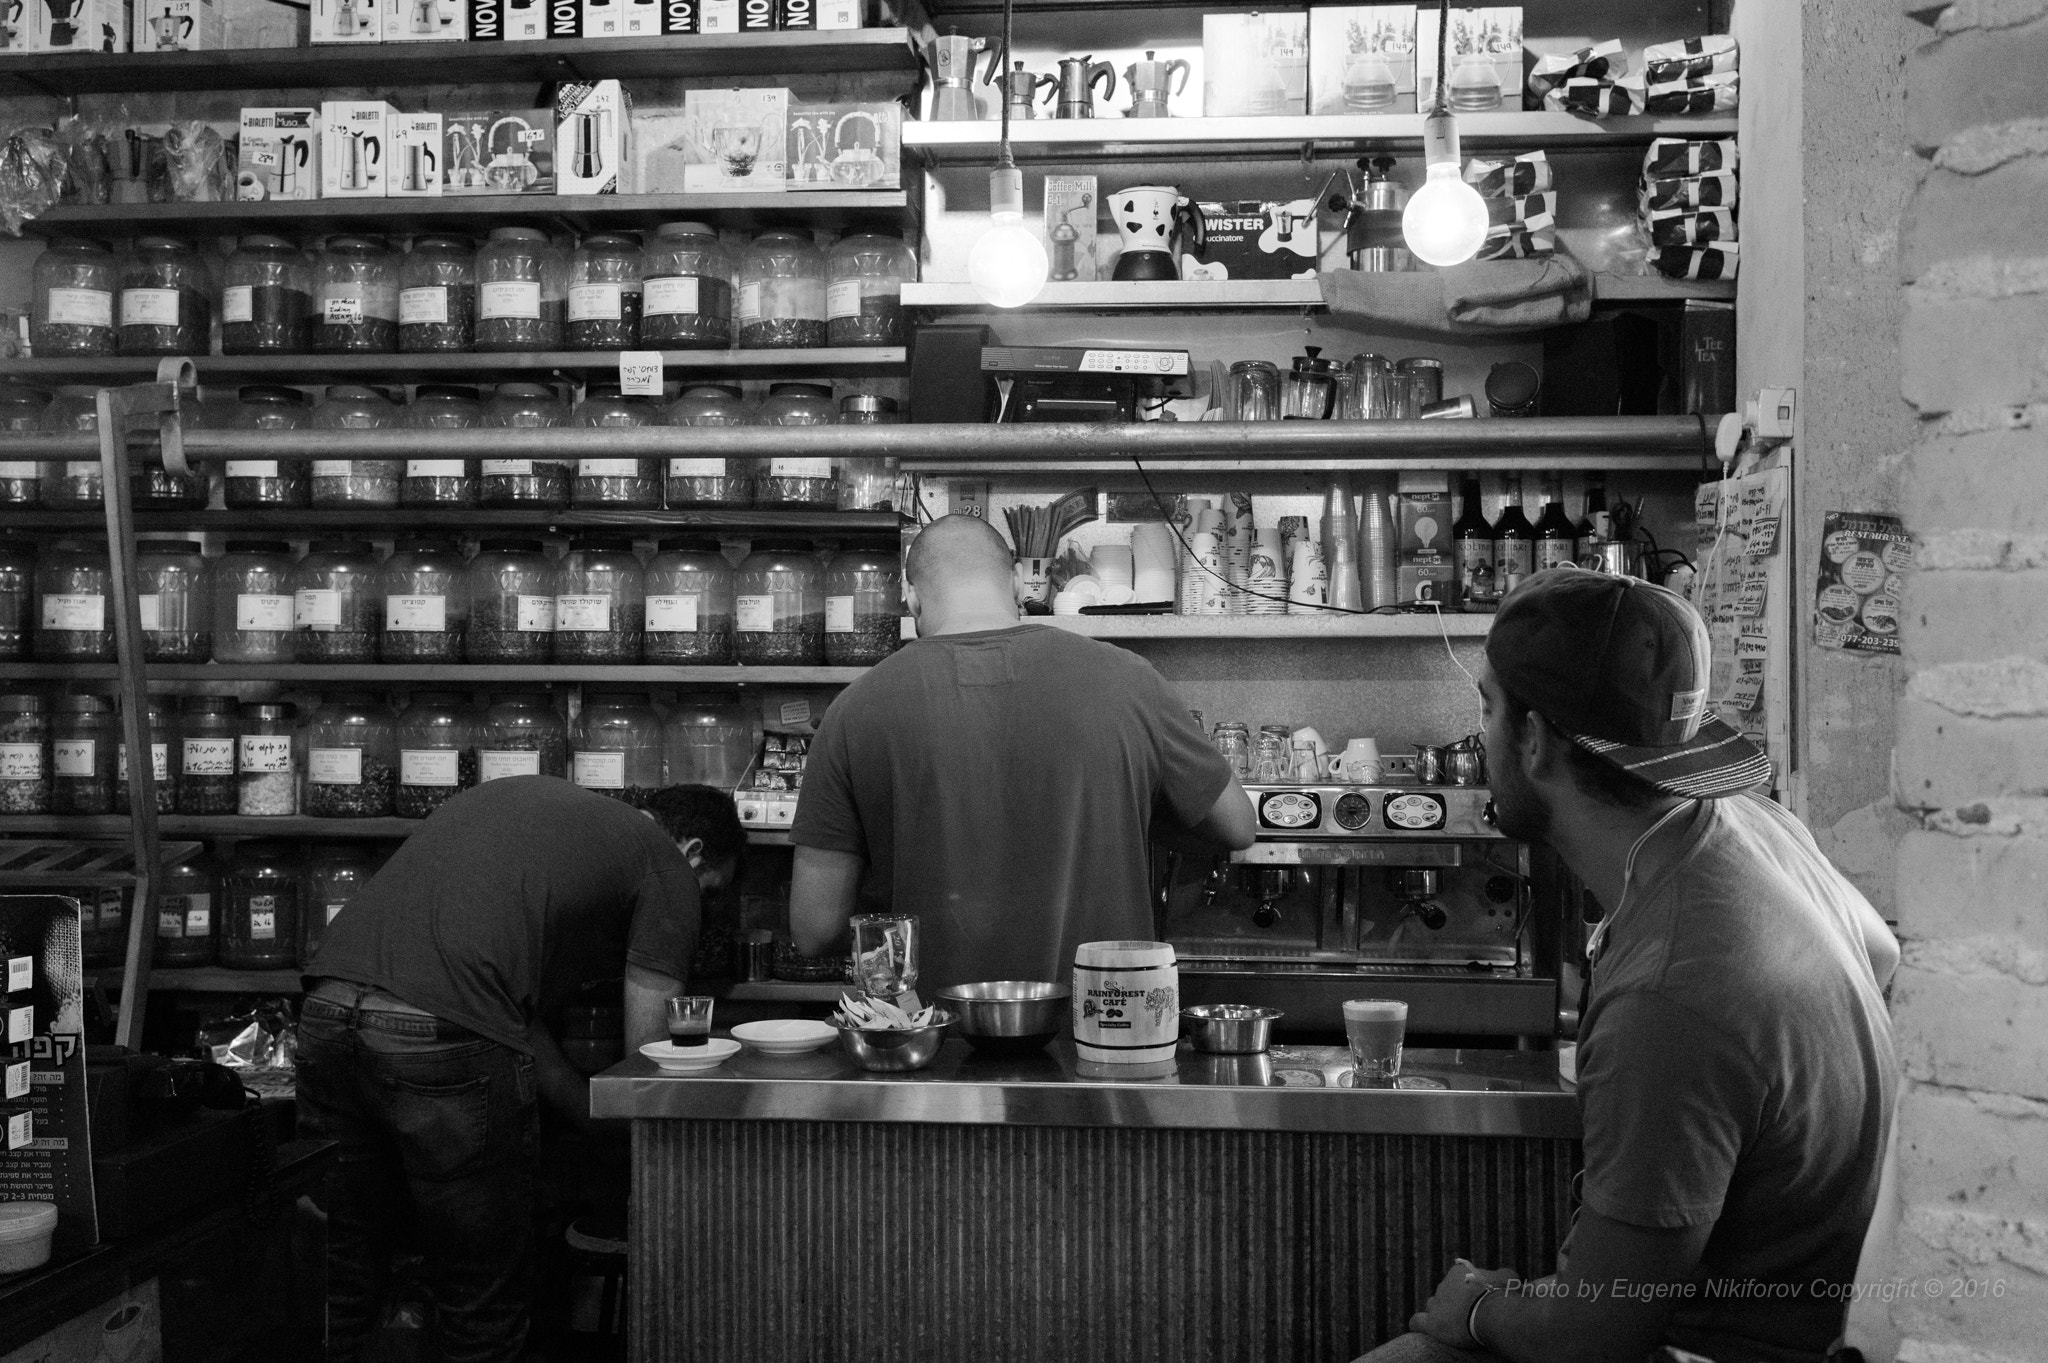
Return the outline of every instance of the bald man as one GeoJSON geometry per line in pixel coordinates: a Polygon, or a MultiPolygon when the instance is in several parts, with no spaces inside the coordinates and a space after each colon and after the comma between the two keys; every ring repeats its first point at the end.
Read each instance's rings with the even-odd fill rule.
{"type": "Polygon", "coordinates": [[[811,751],[791,839],[795,846],[791,917],[798,950],[817,956],[841,945],[846,922],[864,888],[869,907],[919,915],[922,940],[920,989],[993,979],[1069,980],[1075,947],[1086,941],[1153,938],[1147,848],[1155,823],[1218,848],[1246,848],[1255,836],[1249,801],[1176,692],[1145,660],[1120,648],[1018,618],[1010,548],[980,519],[955,515],[929,525],[914,541],[907,562],[907,602],[920,636],[849,687],[829,709],[811,751]]]}

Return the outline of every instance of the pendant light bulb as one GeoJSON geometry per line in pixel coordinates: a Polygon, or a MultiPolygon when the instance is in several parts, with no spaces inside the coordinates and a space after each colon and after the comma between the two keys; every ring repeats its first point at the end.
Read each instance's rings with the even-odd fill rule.
{"type": "Polygon", "coordinates": [[[1402,215],[1403,240],[1415,257],[1433,266],[1451,266],[1472,259],[1484,242],[1490,220],[1485,201],[1462,177],[1455,120],[1446,110],[1430,112],[1425,121],[1426,182],[1410,199],[1402,215]]]}
{"type": "Polygon", "coordinates": [[[1044,246],[1023,222],[1022,172],[1013,166],[998,167],[990,172],[991,200],[991,224],[974,244],[968,259],[969,282],[979,297],[996,308],[1014,308],[1028,303],[1038,296],[1049,276],[1049,260],[1044,246]]]}

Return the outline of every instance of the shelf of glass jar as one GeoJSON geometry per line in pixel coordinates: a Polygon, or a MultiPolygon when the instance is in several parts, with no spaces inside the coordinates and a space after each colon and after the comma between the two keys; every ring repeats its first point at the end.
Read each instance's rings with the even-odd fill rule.
{"type": "MultiPolygon", "coordinates": [[[[518,354],[488,353],[303,354],[250,356],[201,356],[196,361],[201,383],[264,381],[306,385],[371,381],[394,382],[512,379],[543,380],[557,372],[594,379],[618,372],[622,352],[614,351],[553,351],[518,354]]],[[[670,380],[702,375],[705,382],[719,375],[766,375],[796,372],[864,374],[900,371],[907,365],[908,349],[901,346],[845,347],[760,350],[657,350],[670,380]]],[[[161,356],[35,358],[0,359],[0,379],[72,384],[100,381],[145,382],[154,376],[161,356]]]]}
{"type": "MultiPolygon", "coordinates": [[[[239,969],[215,966],[192,967],[154,967],[150,973],[149,990],[168,993],[296,994],[302,991],[303,973],[300,969],[239,969]]],[[[771,980],[754,982],[702,981],[704,989],[716,998],[737,1002],[833,1003],[845,989],[845,985],[790,982],[771,980]]],[[[117,991],[123,979],[119,968],[103,967],[85,971],[86,985],[117,991]]]]}
{"type": "MultiPolygon", "coordinates": [[[[1320,307],[1326,298],[1319,278],[1272,280],[1051,282],[1022,311],[1095,310],[1246,309],[1320,307]]],[[[1735,298],[1734,280],[1682,281],[1658,275],[1636,276],[1597,274],[1593,283],[1595,301],[1608,302],[1735,298]]],[[[1361,274],[1359,285],[1389,308],[1411,314],[1414,307],[1439,303],[1444,284],[1434,268],[1414,271],[1361,274]]],[[[905,282],[901,295],[903,306],[953,311],[991,309],[969,283],[948,281],[905,282]]]]}
{"type": "MultiPolygon", "coordinates": [[[[264,682],[318,686],[330,683],[404,687],[443,685],[497,686],[504,684],[568,685],[588,683],[663,686],[691,685],[744,686],[845,686],[858,679],[867,669],[863,666],[720,665],[569,663],[503,664],[468,663],[258,664],[214,663],[180,664],[148,663],[150,681],[220,683],[264,682]]],[[[116,663],[9,662],[0,662],[0,681],[112,681],[120,676],[116,663]]]]}
{"type": "MultiPolygon", "coordinates": [[[[198,838],[398,840],[408,837],[423,825],[422,819],[392,817],[347,819],[296,816],[208,816],[167,814],[158,816],[159,835],[166,838],[198,838]]],[[[131,820],[125,815],[0,815],[0,835],[128,836],[131,820]]],[[[790,846],[787,830],[752,829],[745,834],[750,845],[767,847],[790,846]]]]}
{"type": "MultiPolygon", "coordinates": [[[[493,530],[522,530],[559,536],[582,530],[622,530],[644,532],[643,539],[668,530],[697,530],[736,535],[757,532],[822,536],[894,534],[904,522],[895,512],[723,508],[607,510],[600,508],[390,508],[368,507],[201,509],[154,509],[140,506],[133,515],[138,532],[182,531],[195,534],[258,531],[304,539],[309,532],[347,529],[454,533],[493,530]]],[[[0,511],[9,530],[99,536],[105,532],[102,510],[54,510],[5,506],[0,511]]]]}

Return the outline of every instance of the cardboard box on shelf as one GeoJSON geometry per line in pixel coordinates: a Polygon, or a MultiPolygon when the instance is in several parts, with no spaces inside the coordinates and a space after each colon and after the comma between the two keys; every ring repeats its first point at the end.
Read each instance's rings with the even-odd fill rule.
{"type": "Polygon", "coordinates": [[[306,47],[310,41],[310,14],[307,8],[274,0],[222,0],[225,33],[224,44],[229,49],[284,49],[306,47]]]}
{"type": "Polygon", "coordinates": [[[311,0],[310,23],[310,40],[313,45],[377,43],[382,41],[383,10],[397,0],[311,0]]]}
{"type": "Polygon", "coordinates": [[[30,50],[54,53],[73,52],[126,52],[130,50],[130,14],[127,0],[20,0],[31,13],[22,17],[21,26],[32,30],[27,45],[30,50]]]}
{"type": "Polygon", "coordinates": [[[739,31],[745,33],[764,33],[776,31],[778,0],[739,0],[739,31]]]}
{"type": "Polygon", "coordinates": [[[389,122],[392,160],[387,193],[392,197],[437,197],[442,196],[444,184],[443,169],[444,145],[443,116],[438,113],[394,113],[389,122]]]}
{"type": "Polygon", "coordinates": [[[136,0],[137,22],[133,45],[136,51],[219,50],[226,45],[225,17],[217,0],[136,0]]]}
{"type": "Polygon", "coordinates": [[[564,82],[558,85],[556,95],[557,194],[617,194],[622,174],[626,174],[632,141],[630,106],[620,80],[612,79],[593,82],[564,82]]]}
{"type": "Polygon", "coordinates": [[[661,32],[661,0],[583,0],[582,36],[588,38],[610,38],[636,36],[654,36],[661,32]]]}
{"type": "Polygon", "coordinates": [[[1201,253],[1183,256],[1181,276],[1184,280],[1285,279],[1315,276],[1321,246],[1315,198],[1283,202],[1255,200],[1199,203],[1205,226],[1205,243],[1201,253]]]}
{"type": "Polygon", "coordinates": [[[443,138],[440,168],[445,195],[551,194],[555,192],[554,112],[547,109],[519,110],[491,110],[450,112],[443,115],[443,138]]]}
{"type": "Polygon", "coordinates": [[[1417,12],[1413,5],[1324,6],[1309,11],[1309,113],[1321,115],[1408,112],[1417,111],[1415,75],[1417,12]]]}
{"type": "Polygon", "coordinates": [[[383,16],[383,40],[388,43],[468,40],[468,0],[387,0],[383,16]]]}
{"type": "Polygon", "coordinates": [[[660,0],[660,32],[665,35],[695,34],[700,31],[701,16],[699,0],[660,0]]]}
{"type": "Polygon", "coordinates": [[[698,0],[698,32],[708,35],[736,33],[740,31],[740,0],[698,0]]]}
{"type": "MultiPolygon", "coordinates": [[[[1449,10],[1450,36],[1446,64],[1450,106],[1455,113],[1522,109],[1523,37],[1522,8],[1517,6],[1449,10]]],[[[1415,52],[1415,87],[1418,108],[1427,109],[1435,94],[1439,14],[1427,5],[1418,10],[1415,52]]]]}
{"type": "Polygon", "coordinates": [[[1448,606],[1456,600],[1456,556],[1450,529],[1455,518],[1448,474],[1423,472],[1399,474],[1396,498],[1396,594],[1399,602],[1438,601],[1448,606]]]}
{"type": "Polygon", "coordinates": [[[681,158],[684,192],[780,192],[786,185],[789,105],[788,90],[779,87],[687,91],[682,133],[666,145],[681,158]]]}
{"type": "Polygon", "coordinates": [[[236,188],[237,198],[244,200],[311,200],[320,197],[320,110],[310,106],[247,108],[241,110],[236,188]]]}
{"type": "Polygon", "coordinates": [[[545,4],[546,37],[557,39],[582,37],[582,0],[536,0],[536,4],[545,4]]]}
{"type": "Polygon", "coordinates": [[[1204,14],[1203,19],[1203,113],[1210,117],[1303,115],[1307,110],[1309,38],[1307,14],[1296,13],[1204,14]]]}
{"type": "Polygon", "coordinates": [[[1095,255],[1100,200],[1097,176],[1047,175],[1043,184],[1043,223],[1050,263],[1049,280],[1057,282],[1093,282],[1098,278],[1095,255]]]}
{"type": "Polygon", "coordinates": [[[787,118],[787,178],[794,187],[809,190],[888,190],[900,188],[902,105],[892,102],[850,104],[791,104],[787,118]]]}
{"type": "Polygon", "coordinates": [[[320,175],[321,197],[386,198],[391,165],[389,121],[397,112],[383,101],[325,101],[320,108],[320,175]]]}
{"type": "Polygon", "coordinates": [[[468,0],[467,24],[470,41],[528,41],[545,39],[548,35],[548,0],[468,0]]]}

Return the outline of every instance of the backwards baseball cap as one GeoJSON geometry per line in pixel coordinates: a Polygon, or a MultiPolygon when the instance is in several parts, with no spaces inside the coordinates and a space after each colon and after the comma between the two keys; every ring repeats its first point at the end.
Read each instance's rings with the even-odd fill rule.
{"type": "Polygon", "coordinates": [[[1707,799],[1741,793],[1767,780],[1772,768],[1763,752],[1706,707],[1710,664],[1709,633],[1699,613],[1679,594],[1638,579],[1566,567],[1533,573],[1502,600],[1484,649],[1499,684],[1586,750],[1667,793],[1707,799]]]}

